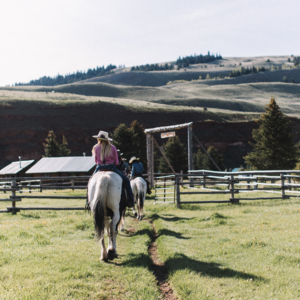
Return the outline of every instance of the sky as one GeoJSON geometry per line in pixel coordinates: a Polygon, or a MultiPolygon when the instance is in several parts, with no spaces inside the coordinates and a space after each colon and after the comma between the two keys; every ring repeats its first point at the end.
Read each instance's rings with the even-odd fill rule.
{"type": "Polygon", "coordinates": [[[217,53],[225,57],[238,57],[288,55],[300,55],[300,41],[299,36],[300,20],[299,16],[300,0],[183,0],[36,0],[1,0],[0,11],[0,86],[11,85],[17,82],[26,82],[44,76],[62,75],[99,66],[116,65],[134,66],[144,64],[174,61],[180,56],[196,54],[217,53]]]}

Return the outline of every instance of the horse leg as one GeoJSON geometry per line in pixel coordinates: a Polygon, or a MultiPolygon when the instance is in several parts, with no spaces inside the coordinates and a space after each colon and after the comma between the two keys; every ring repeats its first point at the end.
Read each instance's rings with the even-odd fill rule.
{"type": "Polygon", "coordinates": [[[107,251],[105,245],[104,234],[105,236],[105,232],[106,230],[108,236],[109,234],[109,221],[108,217],[105,217],[105,221],[104,219],[105,225],[105,229],[102,235],[101,236],[100,240],[101,248],[101,255],[100,260],[108,260],[107,251]]]}
{"type": "Polygon", "coordinates": [[[117,211],[115,211],[112,220],[110,224],[110,232],[111,244],[108,250],[108,258],[109,260],[113,260],[114,258],[118,257],[116,249],[116,243],[117,229],[117,225],[120,219],[120,213],[117,211]]]}
{"type": "Polygon", "coordinates": [[[136,202],[137,210],[138,212],[136,213],[135,211],[135,215],[134,213],[135,217],[139,218],[138,217],[139,213],[139,203],[138,205],[139,202],[138,195],[136,195],[135,204],[136,202]]]}

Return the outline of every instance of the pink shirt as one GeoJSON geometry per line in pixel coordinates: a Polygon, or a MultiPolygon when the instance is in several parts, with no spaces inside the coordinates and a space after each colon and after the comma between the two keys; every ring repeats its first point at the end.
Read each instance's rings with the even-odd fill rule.
{"type": "MultiPolygon", "coordinates": [[[[111,145],[112,147],[112,152],[110,156],[106,156],[105,159],[105,164],[110,164],[115,163],[113,164],[118,165],[119,163],[117,151],[115,147],[116,146],[111,145]]],[[[104,162],[100,160],[101,147],[102,145],[100,144],[98,144],[94,146],[95,152],[95,163],[103,166],[104,162]]]]}

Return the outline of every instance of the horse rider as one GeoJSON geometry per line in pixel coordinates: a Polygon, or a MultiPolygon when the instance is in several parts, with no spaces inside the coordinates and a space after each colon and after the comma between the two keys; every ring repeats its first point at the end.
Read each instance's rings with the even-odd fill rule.
{"type": "Polygon", "coordinates": [[[129,164],[132,164],[132,167],[130,179],[132,180],[137,177],[141,177],[145,180],[147,184],[147,194],[151,195],[151,191],[149,187],[149,181],[144,178],[143,178],[142,173],[144,172],[144,168],[142,163],[138,161],[139,159],[134,156],[130,159],[129,164]]]}
{"type": "Polygon", "coordinates": [[[117,151],[115,147],[110,143],[112,139],[108,137],[108,133],[104,131],[99,131],[98,135],[92,136],[98,140],[98,144],[95,145],[92,150],[92,153],[95,158],[95,161],[97,165],[94,174],[100,170],[104,170],[103,169],[112,171],[120,175],[124,181],[127,193],[127,197],[126,202],[127,207],[134,207],[134,199],[129,179],[120,171],[116,167],[119,163],[117,151]]]}
{"type": "Polygon", "coordinates": [[[123,153],[118,149],[117,149],[119,164],[117,165],[117,169],[122,172],[125,176],[127,175],[126,171],[126,167],[124,161],[123,157],[122,159],[123,153]]]}

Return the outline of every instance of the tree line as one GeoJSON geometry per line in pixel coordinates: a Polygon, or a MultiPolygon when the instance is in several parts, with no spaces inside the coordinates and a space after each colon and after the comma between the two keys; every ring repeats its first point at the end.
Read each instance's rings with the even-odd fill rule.
{"type": "Polygon", "coordinates": [[[174,69],[174,65],[165,63],[165,65],[151,64],[142,65],[134,67],[134,65],[131,69],[131,71],[159,71],[168,70],[172,70],[174,69]]]}
{"type": "Polygon", "coordinates": [[[78,71],[71,74],[64,75],[58,75],[54,77],[45,76],[40,78],[36,80],[32,80],[28,83],[15,83],[16,86],[30,85],[34,85],[51,86],[58,85],[67,84],[92,78],[95,77],[103,76],[108,74],[112,74],[113,72],[112,70],[116,68],[116,66],[111,64],[106,67],[102,66],[103,67],[98,67],[93,69],[89,69],[85,72],[86,71],[78,71]]]}
{"type": "Polygon", "coordinates": [[[236,77],[249,74],[254,74],[254,73],[270,71],[270,68],[265,68],[264,66],[258,67],[253,66],[251,67],[246,67],[248,68],[242,67],[240,69],[236,69],[230,72],[229,77],[236,77]]]}
{"type": "Polygon", "coordinates": [[[184,58],[179,57],[176,62],[177,68],[178,69],[187,67],[190,65],[202,63],[206,63],[222,59],[222,56],[217,54],[216,55],[212,54],[212,56],[208,50],[208,54],[206,55],[201,55],[203,54],[197,55],[195,54],[190,56],[182,57],[184,58]]]}

